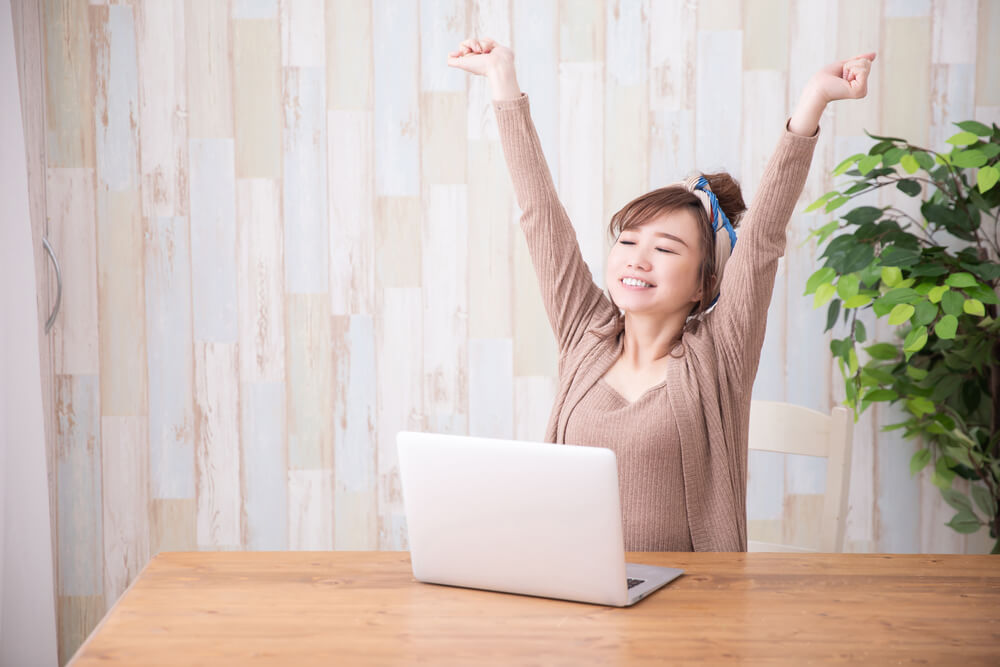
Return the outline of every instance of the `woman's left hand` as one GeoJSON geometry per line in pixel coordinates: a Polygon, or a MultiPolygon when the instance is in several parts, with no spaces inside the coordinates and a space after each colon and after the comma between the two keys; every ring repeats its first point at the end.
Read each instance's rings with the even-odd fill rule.
{"type": "Polygon", "coordinates": [[[867,86],[872,62],[876,56],[876,52],[870,52],[848,60],[838,61],[825,66],[816,73],[809,82],[809,88],[826,103],[843,99],[861,99],[867,95],[867,86]]]}

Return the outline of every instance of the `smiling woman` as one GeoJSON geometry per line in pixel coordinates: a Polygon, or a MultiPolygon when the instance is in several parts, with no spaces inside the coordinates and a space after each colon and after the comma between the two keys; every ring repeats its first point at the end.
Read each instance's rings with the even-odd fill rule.
{"type": "Polygon", "coordinates": [[[794,114],[787,120],[742,226],[739,244],[734,228],[746,208],[738,185],[728,174],[700,174],[637,197],[613,216],[609,228],[616,241],[609,254],[605,277],[608,295],[596,285],[582,255],[572,224],[554,186],[529,109],[528,97],[518,89],[511,50],[489,39],[469,39],[448,56],[449,65],[489,78],[500,139],[522,215],[520,220],[559,353],[559,385],[545,440],[611,448],[617,456],[625,548],[629,551],[746,551],[747,448],[751,391],[758,366],[778,260],[785,250],[785,229],[804,184],[819,134],[818,121],[828,101],[865,95],[871,55],[827,65],[811,79],[794,114]]]}
{"type": "MultiPolygon", "coordinates": [[[[655,190],[635,198],[612,216],[608,231],[616,241],[610,251],[606,265],[605,281],[611,303],[623,311],[626,318],[653,318],[664,330],[678,331],[679,335],[671,342],[671,351],[677,348],[681,336],[696,330],[701,320],[699,316],[712,306],[717,295],[722,272],[728,253],[718,256],[712,222],[702,200],[683,182],[655,190]],[[643,281],[644,286],[626,282],[627,278],[643,281]]],[[[735,229],[746,208],[739,185],[729,174],[723,173],[701,174],[717,198],[719,206],[735,229]]]]}

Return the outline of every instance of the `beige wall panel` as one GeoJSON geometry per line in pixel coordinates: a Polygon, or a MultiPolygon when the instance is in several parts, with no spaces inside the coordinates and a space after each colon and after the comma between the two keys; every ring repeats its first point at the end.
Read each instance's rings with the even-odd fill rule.
{"type": "Polygon", "coordinates": [[[464,184],[466,180],[467,141],[464,125],[467,119],[467,95],[463,92],[435,92],[421,94],[421,167],[423,184],[464,184]]]}
{"type": "Polygon", "coordinates": [[[698,10],[698,31],[715,30],[739,30],[743,27],[744,0],[699,0],[697,4],[698,10]]]}
{"type": "MultiPolygon", "coordinates": [[[[516,315],[513,319],[513,376],[544,376],[555,378],[558,372],[558,348],[542,300],[540,288],[525,236],[518,223],[513,223],[511,232],[514,246],[514,267],[513,310],[516,315]]],[[[516,431],[521,422],[515,413],[516,431]]],[[[544,434],[544,429],[539,436],[539,440],[544,434]]],[[[533,417],[527,417],[532,424],[533,417]]]]}
{"type": "Polygon", "coordinates": [[[782,544],[784,539],[784,528],[782,519],[749,519],[747,523],[748,540],[759,541],[774,544],[782,544]]]}
{"type": "Polygon", "coordinates": [[[823,499],[822,494],[789,494],[785,496],[782,523],[783,533],[780,543],[808,548],[817,549],[819,544],[823,499]]]}
{"type": "Polygon", "coordinates": [[[872,66],[872,81],[881,80],[883,85],[869,87],[869,94],[863,104],[839,104],[833,117],[833,127],[837,136],[864,134],[863,130],[878,134],[887,130],[879,127],[881,120],[881,102],[886,91],[885,84],[892,71],[886,68],[886,55],[882,41],[882,20],[880,3],[867,0],[843,0],[838,4],[839,12],[837,18],[838,34],[836,59],[850,58],[870,50],[875,50],[878,54],[872,66]]]}
{"type": "Polygon", "coordinates": [[[331,335],[335,378],[334,383],[333,417],[334,421],[333,536],[334,548],[350,550],[377,549],[378,533],[376,465],[377,381],[374,323],[371,315],[332,316],[331,335]]]}
{"type": "Polygon", "coordinates": [[[539,376],[514,377],[514,435],[515,439],[540,442],[544,441],[545,431],[557,390],[555,372],[539,376]]]}
{"type": "Polygon", "coordinates": [[[307,469],[288,470],[289,550],[330,550],[334,548],[333,533],[333,503],[332,470],[328,469],[308,470],[307,469]]]}
{"type": "Polygon", "coordinates": [[[57,608],[58,626],[58,652],[60,665],[65,665],[104,616],[108,608],[103,594],[91,596],[59,596],[57,608]]]}
{"type": "Polygon", "coordinates": [[[325,38],[325,3],[321,0],[282,0],[279,4],[279,15],[282,32],[281,39],[282,67],[326,67],[325,38]]]}
{"type": "Polygon", "coordinates": [[[468,184],[469,329],[469,337],[508,337],[512,336],[511,289],[511,220],[515,213],[509,176],[500,143],[489,141],[469,141],[468,184]]]}
{"type": "Polygon", "coordinates": [[[559,147],[560,158],[559,195],[575,230],[583,259],[588,265],[595,283],[604,288],[607,224],[603,218],[604,166],[604,148],[600,141],[581,141],[580,137],[602,137],[604,132],[604,106],[602,95],[604,88],[604,69],[601,64],[583,63],[569,63],[560,66],[560,86],[559,115],[565,121],[560,124],[559,147]]]}
{"type": "Polygon", "coordinates": [[[283,238],[281,219],[280,186],[276,181],[268,179],[238,179],[236,183],[237,196],[238,280],[238,297],[240,360],[240,378],[242,382],[272,381],[283,382],[285,377],[285,344],[283,238]]]}
{"type": "Polygon", "coordinates": [[[185,499],[153,499],[150,503],[150,558],[161,551],[192,551],[198,549],[197,538],[197,504],[195,498],[185,499]]]}
{"type": "Polygon", "coordinates": [[[926,17],[886,18],[883,54],[885,61],[884,68],[891,74],[885,78],[881,87],[883,91],[881,129],[891,136],[903,137],[918,145],[926,145],[930,120],[928,100],[930,96],[930,44],[931,32],[930,19],[926,17]]]}
{"type": "Polygon", "coordinates": [[[326,65],[328,109],[335,110],[371,111],[373,104],[372,26],[371,3],[352,0],[326,0],[326,65]]]}
{"type": "Polygon", "coordinates": [[[423,391],[424,409],[431,431],[464,434],[468,431],[468,368],[469,289],[468,220],[467,189],[465,185],[428,185],[422,237],[423,335],[423,391]]]}
{"type": "MultiPolygon", "coordinates": [[[[510,18],[511,5],[510,0],[477,0],[468,4],[466,27],[468,37],[489,37],[504,45],[509,45],[513,42],[510,18]]],[[[472,76],[467,78],[468,110],[467,131],[469,140],[498,140],[498,135],[494,112],[492,108],[492,91],[486,77],[472,76]]]]}
{"type": "Polygon", "coordinates": [[[281,145],[282,111],[281,68],[281,48],[278,22],[274,20],[248,19],[233,21],[233,58],[236,173],[237,178],[280,178],[282,174],[281,145]]]}
{"type": "Polygon", "coordinates": [[[994,0],[979,0],[978,21],[977,53],[976,106],[1000,106],[1000,42],[997,38],[1000,33],[1000,4],[994,0]]]}
{"type": "Polygon", "coordinates": [[[977,0],[947,0],[932,2],[932,48],[931,61],[936,64],[976,64],[977,48],[977,0]]]}
{"type": "Polygon", "coordinates": [[[184,12],[187,72],[188,128],[188,138],[229,138],[234,136],[233,119],[232,28],[230,0],[222,0],[206,3],[195,0],[185,0],[184,12]]]}
{"type": "Polygon", "coordinates": [[[375,311],[374,296],[376,290],[374,243],[375,234],[372,111],[330,111],[327,116],[328,135],[329,177],[328,190],[330,222],[329,239],[331,312],[335,315],[360,314],[372,315],[375,311]]]}
{"type": "Polygon", "coordinates": [[[769,70],[788,71],[788,51],[790,35],[789,28],[790,0],[745,0],[743,7],[743,23],[744,37],[743,66],[745,70],[769,70]]]}
{"type": "Polygon", "coordinates": [[[590,62],[604,60],[605,44],[604,3],[590,0],[560,0],[558,14],[560,26],[560,62],[590,62]]]}
{"type": "Polygon", "coordinates": [[[619,86],[609,83],[606,92],[604,183],[603,214],[599,225],[602,231],[604,257],[613,242],[605,232],[612,216],[630,201],[653,188],[661,187],[667,183],[649,184],[649,115],[645,101],[647,90],[646,85],[619,86]]]}
{"type": "Polygon", "coordinates": [[[288,467],[295,470],[330,469],[333,463],[332,404],[333,396],[332,377],[331,320],[328,295],[324,294],[307,295],[286,294],[286,353],[288,444],[288,467]]]}
{"type": "Polygon", "coordinates": [[[697,8],[686,2],[653,2],[650,7],[649,24],[649,103],[651,109],[669,111],[694,108],[694,63],[696,56],[697,8]]]}
{"type": "Polygon", "coordinates": [[[188,202],[187,181],[187,102],[184,4],[179,2],[144,2],[135,4],[136,52],[138,70],[140,159],[143,215],[151,217],[187,215],[188,202]]]}
{"type": "Polygon", "coordinates": [[[388,288],[381,291],[378,316],[375,321],[377,388],[377,451],[376,468],[378,491],[379,549],[403,550],[407,548],[405,518],[399,477],[396,435],[400,430],[423,431],[427,429],[421,397],[423,372],[422,355],[422,317],[421,290],[417,288],[388,288]]]}
{"type": "Polygon", "coordinates": [[[97,195],[97,249],[101,406],[102,416],[138,416],[147,414],[147,402],[143,246],[144,234],[139,195],[137,191],[107,192],[99,189],[97,195]]]}
{"type": "Polygon", "coordinates": [[[243,545],[242,526],[241,466],[238,357],[237,345],[230,343],[208,343],[195,341],[195,391],[196,401],[195,484],[197,504],[197,545],[203,549],[238,549],[243,545]]]}
{"type": "Polygon", "coordinates": [[[419,287],[421,278],[421,243],[420,239],[421,219],[421,203],[418,197],[386,197],[375,198],[374,243],[375,272],[378,286],[384,288],[419,287]]]}
{"type": "Polygon", "coordinates": [[[101,448],[104,566],[104,596],[109,607],[116,601],[150,558],[148,420],[144,417],[101,417],[101,448]]]}
{"type": "Polygon", "coordinates": [[[85,4],[71,0],[45,0],[43,18],[45,29],[45,117],[47,129],[46,162],[48,167],[93,167],[95,163],[94,131],[95,123],[95,84],[90,42],[89,11],[85,4]]]}
{"type": "MultiPolygon", "coordinates": [[[[83,374],[96,375],[99,371],[97,263],[94,176],[93,169],[49,169],[44,189],[49,230],[48,237],[60,265],[62,280],[62,293],[60,310],[51,330],[55,374],[83,374]]],[[[53,271],[51,283],[56,281],[53,271]]]]}

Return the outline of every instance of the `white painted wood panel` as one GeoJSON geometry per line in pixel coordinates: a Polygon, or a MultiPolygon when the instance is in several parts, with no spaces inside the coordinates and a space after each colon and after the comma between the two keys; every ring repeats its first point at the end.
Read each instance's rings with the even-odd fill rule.
{"type": "Polygon", "coordinates": [[[399,475],[396,436],[400,430],[423,431],[427,428],[422,403],[422,329],[421,289],[417,288],[387,288],[381,291],[378,316],[375,321],[377,389],[377,451],[376,468],[378,491],[379,549],[405,550],[407,546],[406,526],[399,475]]]}
{"type": "Polygon", "coordinates": [[[240,384],[240,418],[243,454],[242,483],[245,524],[246,548],[250,550],[282,550],[288,548],[289,541],[288,512],[289,495],[288,488],[285,410],[285,385],[279,381],[251,381],[240,384]]]}
{"type": "Polygon", "coordinates": [[[297,294],[314,294],[328,290],[328,247],[326,126],[325,76],[321,67],[286,68],[284,72],[283,207],[286,291],[297,294]]]}
{"type": "Polygon", "coordinates": [[[296,67],[321,68],[326,65],[325,42],[325,22],[324,18],[325,3],[321,0],[280,0],[279,5],[280,22],[282,29],[282,67],[296,67]]]}
{"type": "Polygon", "coordinates": [[[696,129],[695,152],[698,168],[706,173],[721,170],[728,171],[738,180],[742,179],[740,151],[734,148],[740,145],[743,109],[737,103],[721,103],[718,95],[724,91],[725,99],[730,101],[743,99],[742,82],[742,30],[700,30],[698,37],[697,48],[695,125],[696,129]]]}
{"type": "Polygon", "coordinates": [[[148,472],[149,460],[147,419],[143,417],[102,417],[101,424],[102,523],[104,552],[104,591],[105,601],[109,608],[125,590],[149,559],[149,487],[148,472]]]}
{"type": "Polygon", "coordinates": [[[145,246],[145,280],[147,347],[147,362],[149,378],[150,481],[152,498],[193,498],[195,494],[195,478],[194,448],[196,424],[194,410],[194,357],[191,311],[191,270],[187,218],[166,217],[150,219],[148,225],[148,241],[145,246]]]}
{"type": "Polygon", "coordinates": [[[333,508],[332,471],[328,469],[302,470],[288,470],[289,550],[330,550],[334,548],[333,533],[333,508]]]}
{"type": "Polygon", "coordinates": [[[469,435],[497,438],[513,438],[513,402],[512,347],[509,339],[470,339],[469,344],[469,435]]]}
{"type": "Polygon", "coordinates": [[[335,316],[332,337],[334,350],[333,357],[335,367],[333,413],[334,423],[334,443],[333,538],[334,548],[354,550],[376,549],[378,545],[378,511],[376,476],[377,382],[374,322],[371,315],[335,316]]]}
{"type": "Polygon", "coordinates": [[[195,364],[197,436],[195,448],[196,467],[197,533],[198,547],[203,549],[228,550],[241,548],[244,544],[241,517],[243,506],[241,488],[240,407],[237,347],[236,343],[220,343],[196,341],[194,345],[195,364]]]}
{"type": "Polygon", "coordinates": [[[91,10],[91,16],[97,20],[94,26],[96,93],[96,171],[98,184],[112,190],[123,190],[139,188],[138,154],[138,128],[135,119],[138,114],[138,77],[136,59],[135,29],[132,7],[116,5],[91,10]]]}
{"type": "Polygon", "coordinates": [[[413,27],[419,25],[419,17],[416,4],[392,2],[388,0],[372,0],[373,32],[373,45],[392,45],[392,48],[374,48],[374,144],[375,194],[385,196],[420,196],[419,112],[419,50],[417,34],[413,27]]]}

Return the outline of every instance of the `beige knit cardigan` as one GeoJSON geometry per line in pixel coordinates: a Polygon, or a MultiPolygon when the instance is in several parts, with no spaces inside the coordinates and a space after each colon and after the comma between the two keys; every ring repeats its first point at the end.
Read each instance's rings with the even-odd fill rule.
{"type": "MultiPolygon", "coordinates": [[[[719,299],[695,334],[685,334],[681,342],[683,356],[668,361],[665,393],[680,436],[684,494],[693,548],[697,551],[745,551],[748,429],[751,391],[759,361],[777,265],[786,245],[785,230],[805,181],[819,133],[807,138],[789,131],[788,120],[739,229],[739,239],[724,272],[719,299]]],[[[581,255],[573,227],[555,189],[531,116],[528,97],[523,92],[519,99],[493,102],[500,138],[522,216],[520,221],[539,282],[544,306],[558,345],[558,389],[545,437],[546,442],[563,443],[568,416],[584,394],[608,371],[622,353],[623,316],[595,283],[581,255]]],[[[601,415],[573,415],[573,419],[601,419],[601,415]]],[[[623,507],[623,512],[644,512],[641,507],[623,507]]],[[[633,428],[643,429],[643,420],[637,420],[633,428]]],[[[657,402],[649,402],[648,410],[656,410],[657,402]]]]}

